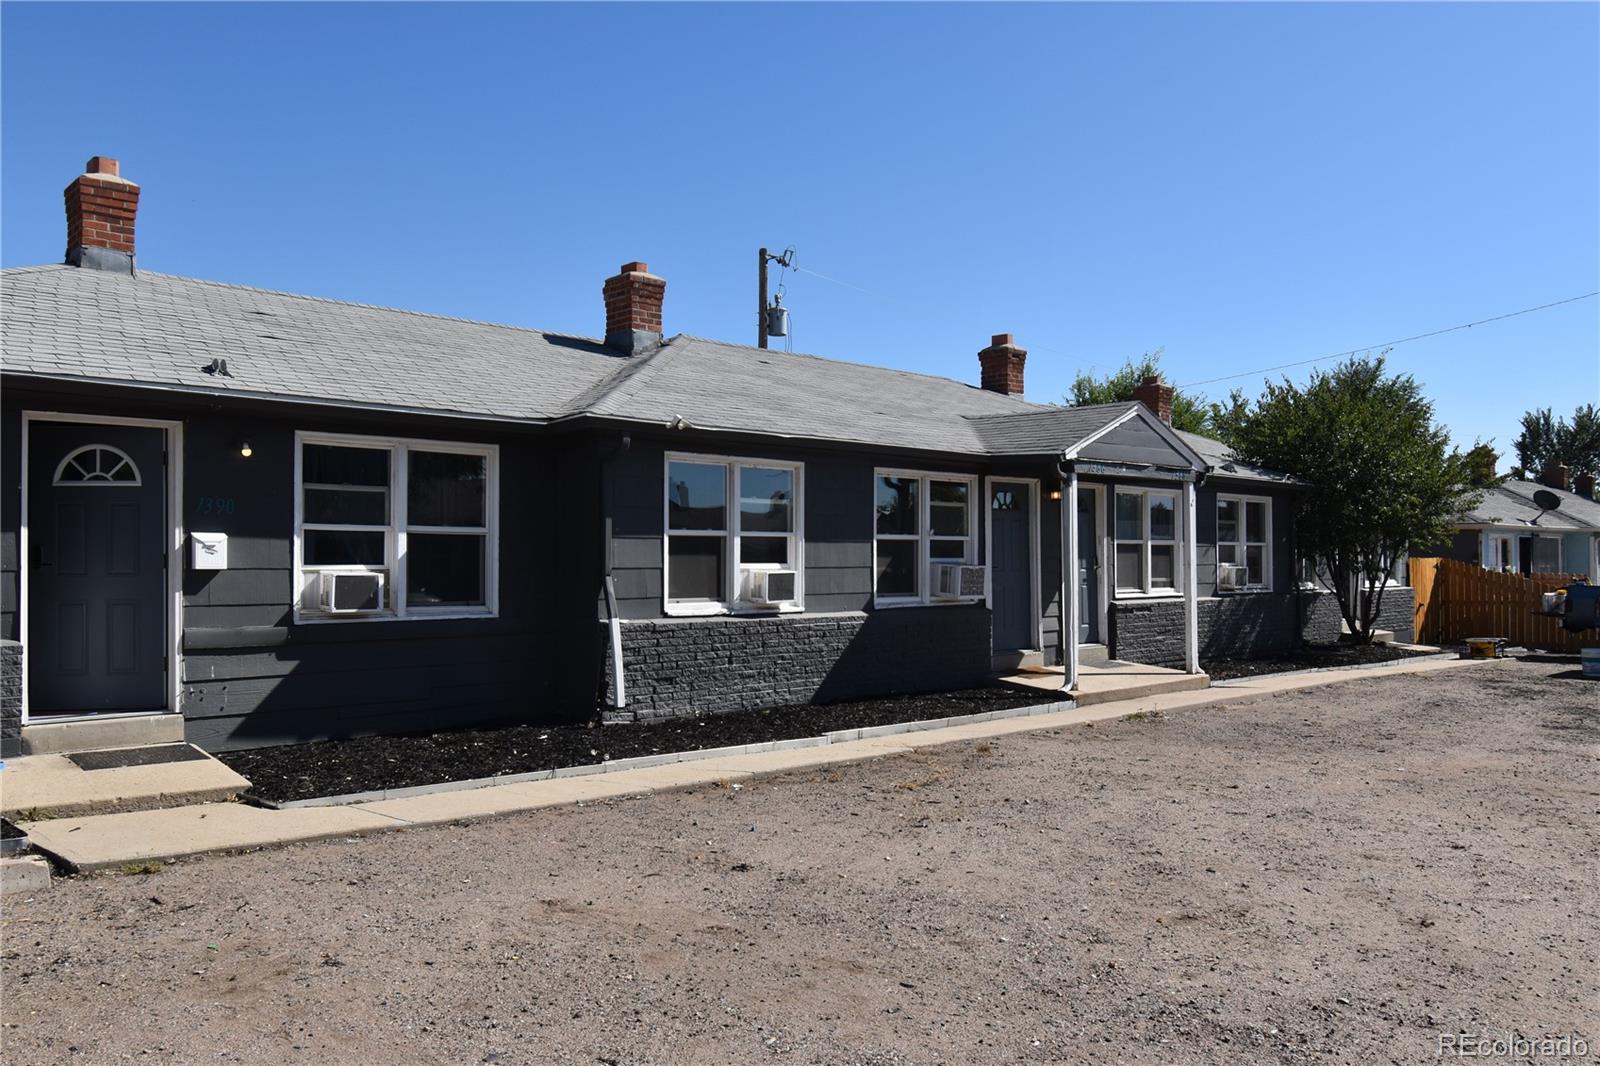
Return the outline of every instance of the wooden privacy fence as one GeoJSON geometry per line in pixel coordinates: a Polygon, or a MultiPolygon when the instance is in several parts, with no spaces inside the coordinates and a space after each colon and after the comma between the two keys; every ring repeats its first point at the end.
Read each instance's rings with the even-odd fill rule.
{"type": "Polygon", "coordinates": [[[1542,610],[1542,594],[1568,585],[1579,579],[1574,575],[1542,574],[1529,575],[1509,574],[1485,570],[1474,564],[1443,558],[1412,558],[1409,563],[1415,602],[1417,640],[1435,644],[1455,643],[1474,637],[1505,637],[1511,645],[1574,653],[1584,647],[1600,647],[1600,632],[1570,633],[1561,628],[1558,619],[1537,613],[1542,610]]]}

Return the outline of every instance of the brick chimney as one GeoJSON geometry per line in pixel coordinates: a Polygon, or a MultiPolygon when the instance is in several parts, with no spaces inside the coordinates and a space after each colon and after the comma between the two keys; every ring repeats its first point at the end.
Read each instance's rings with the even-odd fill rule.
{"type": "Polygon", "coordinates": [[[132,274],[134,270],[135,220],[140,192],[139,186],[120,177],[118,160],[96,155],[87,162],[84,173],[65,188],[64,195],[68,231],[66,261],[70,265],[132,274]]]}
{"type": "Polygon", "coordinates": [[[1591,500],[1595,498],[1596,477],[1593,473],[1585,471],[1576,475],[1573,482],[1573,491],[1579,495],[1591,500]]]}
{"type": "Polygon", "coordinates": [[[1144,378],[1143,382],[1134,389],[1133,399],[1142,403],[1168,425],[1172,423],[1172,404],[1175,391],[1173,387],[1164,383],[1163,379],[1158,374],[1144,378]]]}
{"type": "Polygon", "coordinates": [[[1552,460],[1546,464],[1539,478],[1539,482],[1548,487],[1564,491],[1569,489],[1569,468],[1564,464],[1552,460]]]}
{"type": "Polygon", "coordinates": [[[647,352],[659,346],[662,339],[662,312],[666,283],[664,279],[650,274],[646,263],[635,261],[623,265],[617,275],[606,280],[603,287],[606,315],[605,344],[630,356],[647,352]]]}
{"type": "Polygon", "coordinates": [[[1024,367],[1027,351],[1014,344],[1014,336],[1010,333],[992,335],[992,344],[978,353],[981,366],[981,385],[983,389],[1009,395],[1022,396],[1024,389],[1024,367]]]}

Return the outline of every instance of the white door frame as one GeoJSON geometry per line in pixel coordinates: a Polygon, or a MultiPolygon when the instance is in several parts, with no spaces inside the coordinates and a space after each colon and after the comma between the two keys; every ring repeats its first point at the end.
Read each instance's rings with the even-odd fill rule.
{"type": "MultiPolygon", "coordinates": [[[[992,573],[992,521],[994,484],[998,482],[1028,485],[1030,514],[1029,540],[1030,560],[1029,598],[1034,640],[1033,647],[1025,650],[1043,651],[1043,618],[1040,603],[1040,515],[1041,481],[1037,478],[993,475],[984,477],[983,505],[985,510],[985,558],[990,563],[985,568],[985,606],[993,612],[992,573]]],[[[991,635],[991,654],[994,649],[991,635]]]]}
{"type": "Polygon", "coordinates": [[[1107,641],[1109,598],[1108,584],[1105,578],[1108,568],[1105,492],[1106,486],[1101,483],[1084,481],[1080,479],[1077,486],[1079,491],[1089,490],[1095,494],[1095,538],[1099,571],[1096,581],[1096,599],[1098,644],[1105,645],[1107,641]]]}
{"type": "Polygon", "coordinates": [[[76,721],[113,717],[129,712],[87,713],[35,718],[30,714],[29,667],[33,652],[28,639],[30,606],[28,580],[31,563],[29,548],[29,450],[31,424],[38,422],[111,425],[162,429],[167,462],[163,472],[168,540],[166,567],[167,589],[166,632],[164,636],[167,713],[178,713],[182,643],[183,516],[181,510],[183,466],[183,422],[177,421],[26,410],[21,415],[21,485],[18,574],[19,637],[22,644],[22,722],[43,721],[76,721]]]}

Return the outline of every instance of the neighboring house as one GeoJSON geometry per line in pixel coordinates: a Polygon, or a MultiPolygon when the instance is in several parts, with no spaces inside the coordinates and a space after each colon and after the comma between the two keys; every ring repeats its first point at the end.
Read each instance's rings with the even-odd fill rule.
{"type": "Polygon", "coordinates": [[[1479,505],[1458,520],[1456,534],[1446,554],[1452,558],[1476,564],[1486,569],[1518,573],[1554,573],[1583,575],[1590,583],[1600,583],[1600,503],[1595,500],[1595,483],[1592,475],[1580,475],[1569,489],[1567,468],[1558,466],[1543,471],[1539,481],[1507,480],[1488,491],[1479,505]],[[1545,511],[1536,502],[1535,493],[1549,492],[1560,505],[1545,511]]]}
{"type": "Polygon", "coordinates": [[[1026,352],[1002,334],[978,354],[981,384],[662,333],[665,281],[633,262],[605,282],[602,340],[347,303],[133,270],[136,187],[100,157],[67,189],[68,263],[4,271],[1,534],[11,716],[56,744],[101,744],[109,721],[124,739],[140,724],[217,749],[512,720],[625,720],[978,684],[995,668],[1041,662],[1074,682],[1081,648],[1197,672],[1202,655],[1248,655],[1294,644],[1307,617],[1293,564],[1293,482],[1231,461],[1217,443],[1171,429],[1171,388],[1149,381],[1138,402],[1068,409],[1022,399],[1026,352]]]}

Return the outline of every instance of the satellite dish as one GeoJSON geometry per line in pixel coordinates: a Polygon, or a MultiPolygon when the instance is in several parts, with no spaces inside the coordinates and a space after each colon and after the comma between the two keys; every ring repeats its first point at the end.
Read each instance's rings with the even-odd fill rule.
{"type": "Polygon", "coordinates": [[[1545,513],[1560,508],[1561,500],[1555,493],[1544,489],[1534,491],[1532,498],[1534,503],[1545,513]]]}

